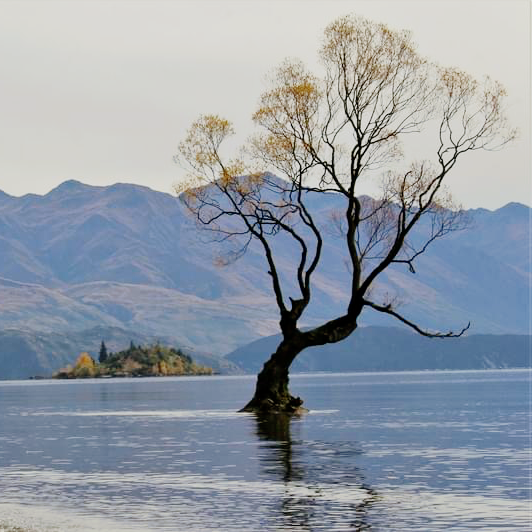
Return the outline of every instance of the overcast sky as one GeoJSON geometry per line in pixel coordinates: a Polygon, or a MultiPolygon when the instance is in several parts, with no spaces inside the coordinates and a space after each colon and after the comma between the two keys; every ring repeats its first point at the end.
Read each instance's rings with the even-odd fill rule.
{"type": "Polygon", "coordinates": [[[233,121],[243,141],[251,130],[250,116],[255,108],[267,73],[287,56],[301,58],[312,68],[317,67],[316,53],[324,27],[336,17],[352,12],[383,22],[396,29],[411,29],[421,53],[441,64],[460,67],[481,78],[485,73],[504,83],[508,91],[508,113],[513,124],[520,129],[520,139],[500,152],[477,152],[457,166],[448,182],[455,196],[466,207],[497,208],[513,200],[531,205],[530,0],[392,0],[296,0],[94,1],[0,0],[0,189],[15,196],[30,192],[44,194],[68,178],[99,185],[130,181],[169,193],[184,172],[172,162],[178,143],[193,119],[202,113],[220,113],[233,121]]]}

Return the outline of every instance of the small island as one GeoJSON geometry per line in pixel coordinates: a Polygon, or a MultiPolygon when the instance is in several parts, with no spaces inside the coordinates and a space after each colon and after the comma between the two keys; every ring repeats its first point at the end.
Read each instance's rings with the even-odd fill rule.
{"type": "Polygon", "coordinates": [[[211,375],[213,372],[212,368],[199,365],[193,362],[192,358],[179,350],[156,344],[145,346],[137,346],[132,343],[128,349],[115,353],[108,353],[103,342],[100,351],[99,363],[97,362],[86,352],[81,353],[74,364],[61,369],[53,375],[53,378],[60,379],[129,377],[200,375],[211,375]]]}

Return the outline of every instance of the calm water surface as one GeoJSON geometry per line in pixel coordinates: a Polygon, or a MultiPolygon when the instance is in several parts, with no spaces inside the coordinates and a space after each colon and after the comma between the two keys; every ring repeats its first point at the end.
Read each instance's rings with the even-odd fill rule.
{"type": "Polygon", "coordinates": [[[276,416],[264,419],[235,412],[251,395],[255,377],[214,377],[81,381],[0,382],[0,530],[8,524],[39,530],[255,531],[468,530],[532,530],[530,428],[530,374],[527,370],[317,375],[294,375],[291,390],[305,398],[310,414],[291,420],[276,416]]]}

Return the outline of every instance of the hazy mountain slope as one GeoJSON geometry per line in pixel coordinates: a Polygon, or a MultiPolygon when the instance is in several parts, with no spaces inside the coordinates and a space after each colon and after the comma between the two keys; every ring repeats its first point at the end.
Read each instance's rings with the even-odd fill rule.
{"type": "Polygon", "coordinates": [[[146,334],[171,336],[179,340],[181,346],[192,347],[220,354],[227,352],[226,346],[231,345],[235,346],[256,334],[269,334],[277,330],[277,320],[271,317],[274,311],[270,299],[260,298],[228,297],[215,300],[205,299],[166,288],[132,284],[99,282],[73,286],[62,291],[69,297],[91,308],[98,308],[120,320],[127,328],[136,330],[146,334]]]}
{"type": "MultiPolygon", "coordinates": [[[[175,346],[175,340],[171,338],[156,337],[129,330],[113,327],[95,327],[88,330],[66,333],[45,333],[26,330],[9,329],[0,332],[0,379],[21,379],[36,375],[49,376],[55,371],[75,361],[80,352],[87,351],[97,360],[101,341],[104,340],[109,351],[115,352],[127,348],[132,340],[136,344],[147,344],[160,340],[164,345],[175,346]]],[[[218,372],[225,373],[236,373],[240,371],[238,367],[226,360],[197,350],[184,349],[196,362],[212,367],[218,372]]]]}
{"type": "MultiPolygon", "coordinates": [[[[345,340],[336,344],[308,348],[297,357],[292,366],[291,371],[328,371],[335,372],[358,371],[391,371],[414,370],[506,368],[528,367],[530,363],[530,352],[532,345],[532,336],[524,335],[473,335],[466,337],[446,339],[431,339],[394,327],[361,327],[345,340]]],[[[241,347],[229,354],[226,358],[252,373],[259,371],[264,363],[274,351],[281,339],[280,334],[263,338],[241,347]]]]}
{"type": "Polygon", "coordinates": [[[457,243],[461,246],[477,249],[511,267],[529,279],[532,274],[530,261],[531,257],[532,241],[530,233],[532,221],[531,208],[518,203],[510,203],[493,212],[485,209],[478,209],[470,211],[471,223],[471,231],[466,231],[450,235],[449,244],[457,243]]]}
{"type": "Polygon", "coordinates": [[[146,335],[172,337],[180,347],[191,348],[222,354],[257,336],[275,333],[277,329],[272,302],[264,297],[251,300],[241,297],[208,300],[167,288],[134,284],[103,282],[88,283],[54,290],[33,284],[17,283],[0,279],[0,291],[3,303],[0,318],[3,329],[20,327],[45,333],[77,331],[103,324],[137,331],[146,335]]]}
{"type": "Polygon", "coordinates": [[[447,328],[457,329],[471,321],[471,333],[485,332],[497,334],[506,333],[525,333],[529,331],[530,313],[528,298],[529,281],[509,265],[477,248],[464,246],[454,243],[442,241],[434,251],[419,258],[417,265],[417,273],[413,275],[404,269],[394,268],[387,271],[383,276],[385,286],[393,291],[404,304],[401,308],[405,315],[412,316],[434,329],[447,328]]]}
{"type": "MultiPolygon", "coordinates": [[[[127,183],[100,188],[69,180],[44,196],[30,195],[18,198],[0,194],[0,293],[0,328],[19,327],[58,332],[87,329],[99,325],[116,326],[152,335],[172,336],[184,344],[217,353],[225,353],[248,341],[278,331],[278,317],[262,253],[255,244],[242,259],[225,268],[215,267],[213,246],[205,243],[209,235],[197,229],[176,197],[127,183]]],[[[527,333],[530,313],[527,297],[530,286],[530,209],[521,204],[510,204],[494,212],[481,209],[470,211],[471,227],[435,244],[419,261],[416,275],[399,266],[381,275],[372,297],[397,296],[404,314],[428,328],[458,328],[472,321],[471,332],[527,333]]],[[[342,239],[329,239],[323,252],[323,263],[313,279],[314,300],[304,317],[307,326],[333,317],[345,309],[347,273],[342,239]]],[[[298,296],[290,271],[296,252],[286,239],[278,238],[275,243],[283,282],[291,296],[298,296]]],[[[329,214],[332,208],[341,208],[343,199],[333,193],[309,198],[309,204],[325,228],[330,223],[329,214]]],[[[359,322],[368,325],[389,325],[395,323],[381,314],[366,310],[359,322]]]]}
{"type": "Polygon", "coordinates": [[[183,251],[187,243],[182,231],[184,225],[183,214],[176,198],[138,186],[119,184],[108,187],[93,187],[69,180],[44,196],[29,195],[0,206],[0,215],[4,221],[1,233],[2,240],[13,248],[17,245],[33,259],[25,279],[20,279],[10,271],[8,276],[9,261],[2,261],[0,275],[17,280],[37,282],[50,286],[61,284],[73,284],[98,280],[127,282],[177,288],[185,292],[210,294],[217,280],[212,271],[204,272],[200,264],[191,264],[183,251]]]}
{"type": "Polygon", "coordinates": [[[0,316],[1,329],[21,327],[46,332],[77,330],[93,327],[97,325],[106,324],[110,326],[118,326],[123,322],[116,319],[108,313],[101,310],[96,306],[89,306],[75,300],[63,294],[59,291],[36,284],[23,283],[0,278],[0,295],[1,299],[0,316]]]}

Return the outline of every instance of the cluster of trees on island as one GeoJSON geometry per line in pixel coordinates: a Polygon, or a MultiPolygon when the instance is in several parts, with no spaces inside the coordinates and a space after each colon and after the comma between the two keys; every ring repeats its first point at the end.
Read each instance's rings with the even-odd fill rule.
{"type": "Polygon", "coordinates": [[[132,341],[128,349],[114,353],[108,352],[105,344],[102,340],[97,363],[88,352],[81,352],[74,364],[61,369],[55,374],[53,378],[63,379],[86,378],[117,377],[175,376],[180,375],[209,375],[213,373],[212,368],[195,364],[190,356],[175,348],[163,346],[158,343],[146,346],[136,346],[132,341]]]}

